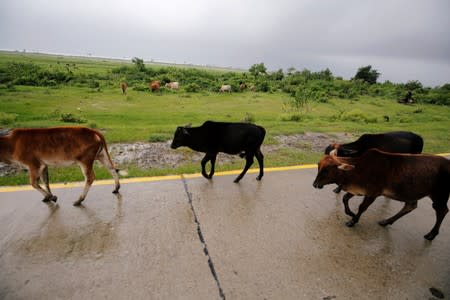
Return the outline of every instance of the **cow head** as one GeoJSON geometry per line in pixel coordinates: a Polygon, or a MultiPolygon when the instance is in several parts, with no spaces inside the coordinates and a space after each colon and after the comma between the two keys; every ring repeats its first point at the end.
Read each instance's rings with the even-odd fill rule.
{"type": "Polygon", "coordinates": [[[336,143],[332,143],[334,144],[329,144],[331,145],[327,146],[324,152],[327,155],[329,155],[331,151],[336,150],[334,149],[339,149],[340,145],[336,143]]]}
{"type": "Polygon", "coordinates": [[[318,164],[318,173],[314,181],[313,185],[315,188],[322,189],[324,185],[335,183],[340,183],[345,176],[345,172],[352,171],[355,167],[352,165],[346,164],[341,162],[336,156],[332,155],[325,155],[322,159],[318,164]]]}
{"type": "Polygon", "coordinates": [[[173,149],[175,149],[181,146],[185,146],[188,139],[189,139],[190,135],[190,134],[186,128],[187,127],[181,127],[181,126],[177,128],[174,134],[174,137],[170,147],[173,149]]]}

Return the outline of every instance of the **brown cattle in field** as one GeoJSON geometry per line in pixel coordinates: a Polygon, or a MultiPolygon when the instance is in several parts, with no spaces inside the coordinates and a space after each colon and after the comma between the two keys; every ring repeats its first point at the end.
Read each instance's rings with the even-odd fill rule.
{"type": "Polygon", "coordinates": [[[243,92],[247,87],[247,85],[245,83],[241,82],[240,81],[239,88],[240,92],[243,92]]]}
{"type": "Polygon", "coordinates": [[[341,186],[346,191],[356,195],[363,195],[365,200],[360,204],[357,214],[353,213],[348,206],[348,202],[344,202],[346,214],[353,218],[345,224],[351,228],[358,222],[361,215],[373,202],[378,196],[382,195],[405,203],[403,208],[394,216],[378,223],[383,226],[391,225],[398,219],[416,208],[419,199],[429,196],[433,202],[432,206],[436,213],[436,223],[429,233],[424,236],[427,240],[432,240],[438,235],[440,226],[448,210],[447,204],[450,193],[450,160],[440,156],[417,154],[398,154],[383,152],[372,148],[359,157],[339,157],[331,155],[325,155],[319,163],[317,176],[313,184],[315,188],[321,188],[325,185],[335,183],[341,186]]]}
{"type": "Polygon", "coordinates": [[[127,91],[128,86],[126,82],[122,82],[120,83],[120,87],[121,89],[123,94],[126,94],[126,89],[127,91]]]}
{"type": "Polygon", "coordinates": [[[118,173],[113,164],[109,155],[106,142],[102,134],[95,130],[83,127],[52,127],[54,128],[30,129],[15,129],[0,137],[0,161],[5,163],[22,165],[29,170],[29,174],[30,182],[33,187],[44,195],[44,202],[52,201],[56,202],[57,198],[50,192],[48,173],[48,166],[67,166],[75,163],[79,165],[85,177],[85,186],[83,191],[79,198],[74,204],[75,206],[80,205],[85,198],[95,178],[93,167],[94,161],[98,160],[109,170],[115,181],[115,188],[113,193],[118,193],[120,186],[118,173]],[[46,191],[38,184],[41,177],[45,183],[46,191]]]}
{"type": "Polygon", "coordinates": [[[159,80],[155,80],[151,82],[149,86],[151,91],[153,92],[161,90],[160,89],[160,87],[161,85],[159,80]]]}
{"type": "Polygon", "coordinates": [[[166,83],[165,86],[166,87],[170,89],[177,90],[179,89],[179,82],[168,82],[170,83],[166,83]]]}

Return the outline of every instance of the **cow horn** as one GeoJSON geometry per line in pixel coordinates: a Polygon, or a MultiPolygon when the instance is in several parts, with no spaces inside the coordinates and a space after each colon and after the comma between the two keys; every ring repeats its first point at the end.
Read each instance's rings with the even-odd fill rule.
{"type": "Polygon", "coordinates": [[[356,167],[353,165],[342,163],[338,166],[338,169],[346,171],[350,171],[354,169],[356,167]]]}
{"type": "Polygon", "coordinates": [[[332,156],[337,156],[337,149],[333,149],[335,150],[330,151],[329,155],[332,156]]]}

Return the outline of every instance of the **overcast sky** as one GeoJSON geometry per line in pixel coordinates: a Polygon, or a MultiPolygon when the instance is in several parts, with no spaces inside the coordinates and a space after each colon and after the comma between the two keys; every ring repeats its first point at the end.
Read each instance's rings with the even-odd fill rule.
{"type": "Polygon", "coordinates": [[[336,76],[351,78],[360,66],[371,65],[382,74],[380,81],[405,82],[409,80],[420,80],[424,85],[433,86],[450,82],[450,0],[444,0],[287,0],[230,0],[226,1],[204,0],[172,0],[168,1],[126,0],[0,0],[0,49],[36,51],[42,52],[122,58],[138,57],[148,60],[241,68],[248,69],[252,64],[264,62],[269,70],[293,67],[299,70],[306,68],[316,72],[328,67],[336,76]]]}

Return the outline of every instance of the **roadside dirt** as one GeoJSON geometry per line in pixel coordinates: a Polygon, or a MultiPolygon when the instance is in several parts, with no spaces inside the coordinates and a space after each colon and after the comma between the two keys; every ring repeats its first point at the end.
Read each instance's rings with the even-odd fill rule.
{"type": "MultiPolygon", "coordinates": [[[[183,164],[200,162],[204,155],[203,153],[198,153],[185,148],[174,150],[170,149],[171,140],[166,142],[149,143],[147,142],[123,143],[109,144],[109,150],[114,161],[118,168],[123,168],[129,165],[135,165],[141,168],[175,168],[183,164]]],[[[277,144],[263,145],[261,150],[265,155],[279,150],[288,148],[300,151],[309,151],[322,153],[327,145],[334,142],[345,142],[353,139],[353,135],[346,133],[337,133],[329,134],[321,133],[307,132],[303,134],[287,135],[274,136],[277,144]]],[[[243,160],[235,155],[230,155],[219,153],[217,160],[218,165],[231,163],[243,160]]],[[[20,171],[20,167],[11,166],[0,163],[0,176],[4,176],[16,173],[20,171]]]]}

